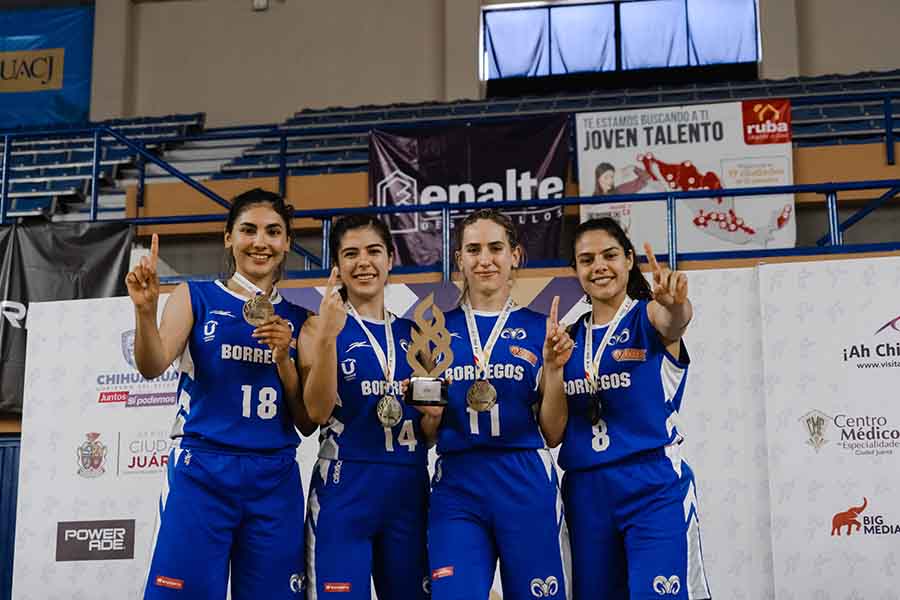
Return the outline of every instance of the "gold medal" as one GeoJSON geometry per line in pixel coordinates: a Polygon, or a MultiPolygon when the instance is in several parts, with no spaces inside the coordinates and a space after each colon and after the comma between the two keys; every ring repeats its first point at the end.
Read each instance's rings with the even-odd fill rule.
{"type": "Polygon", "coordinates": [[[497,401],[497,393],[495,388],[488,380],[476,380],[470,387],[467,392],[466,397],[467,403],[469,407],[478,412],[485,412],[491,410],[497,401]]]}
{"type": "Polygon", "coordinates": [[[403,408],[399,400],[394,396],[389,394],[380,398],[376,406],[376,414],[380,423],[385,427],[391,428],[397,425],[401,421],[403,414],[403,408]]]}
{"type": "Polygon", "coordinates": [[[243,316],[247,322],[255,327],[259,327],[269,319],[275,313],[273,305],[269,299],[262,295],[257,295],[248,299],[243,306],[243,316]]]}

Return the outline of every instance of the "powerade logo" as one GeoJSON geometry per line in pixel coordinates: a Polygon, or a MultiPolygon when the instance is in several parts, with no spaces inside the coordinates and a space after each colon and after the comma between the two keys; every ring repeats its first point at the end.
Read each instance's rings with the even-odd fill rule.
{"type": "Polygon", "coordinates": [[[58,523],[57,530],[56,562],[79,561],[134,559],[135,520],[78,521],[58,523]]]}
{"type": "MultiPolygon", "coordinates": [[[[445,185],[427,185],[420,189],[416,179],[396,168],[376,184],[376,201],[378,206],[425,206],[436,203],[453,203],[494,202],[539,199],[554,199],[563,197],[565,185],[563,179],[553,176],[540,179],[533,176],[530,171],[519,172],[515,169],[506,169],[503,181],[489,181],[477,185],[467,182],[445,185]]],[[[410,227],[391,230],[395,234],[412,233],[440,227],[440,211],[422,213],[411,213],[410,227]]],[[[524,221],[519,215],[520,225],[532,222],[549,221],[562,214],[560,208],[532,210],[524,221]]]]}

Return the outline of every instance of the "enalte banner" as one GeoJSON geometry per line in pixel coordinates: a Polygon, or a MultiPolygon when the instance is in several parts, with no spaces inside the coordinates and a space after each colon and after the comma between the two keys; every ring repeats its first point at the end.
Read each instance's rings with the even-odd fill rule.
{"type": "MultiPolygon", "coordinates": [[[[567,115],[555,115],[511,122],[390,132],[375,130],[370,135],[369,186],[371,204],[379,206],[426,206],[434,203],[487,202],[562,198],[564,194],[569,155],[567,115]]],[[[441,210],[393,214],[386,217],[395,241],[395,265],[433,265],[441,260],[442,220],[441,210]]],[[[504,211],[516,223],[528,260],[558,259],[563,207],[550,206],[504,211]]],[[[451,226],[466,216],[460,211],[452,211],[451,226]]]]}

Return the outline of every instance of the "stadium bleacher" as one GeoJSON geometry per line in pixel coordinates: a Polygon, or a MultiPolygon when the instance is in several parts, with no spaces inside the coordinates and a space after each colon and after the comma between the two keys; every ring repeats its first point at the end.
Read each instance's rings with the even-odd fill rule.
{"type": "MultiPolygon", "coordinates": [[[[289,176],[360,172],[368,170],[368,133],[372,128],[441,126],[465,121],[518,118],[529,115],[668,106],[771,97],[791,97],[794,144],[798,146],[875,143],[885,141],[885,102],[878,98],[853,99],[858,95],[896,93],[891,102],[894,134],[900,135],[900,70],[769,81],[680,85],[574,94],[435,103],[404,104],[302,110],[278,125],[255,125],[204,129],[204,114],[110,120],[102,123],[137,141],[145,141],[146,146],[183,173],[199,180],[270,177],[280,173],[281,134],[286,136],[285,165],[289,176]]],[[[94,140],[88,136],[56,134],[12,141],[8,217],[42,215],[61,220],[82,219],[89,208],[94,140]]],[[[125,186],[137,183],[141,167],[129,148],[106,141],[103,145],[100,167],[99,210],[109,217],[123,216],[125,186]]],[[[159,167],[148,163],[145,172],[145,184],[178,180],[159,167]]]]}

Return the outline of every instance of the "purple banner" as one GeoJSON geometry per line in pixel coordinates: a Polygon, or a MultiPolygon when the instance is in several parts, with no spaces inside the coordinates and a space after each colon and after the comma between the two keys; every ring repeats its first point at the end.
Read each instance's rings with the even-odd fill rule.
{"type": "MultiPolygon", "coordinates": [[[[369,144],[369,188],[371,204],[378,206],[425,206],[436,203],[507,201],[562,198],[565,194],[565,184],[569,158],[569,120],[565,114],[497,124],[473,124],[469,126],[401,131],[372,131],[369,144]]],[[[394,236],[396,265],[432,265],[441,261],[441,214],[439,210],[385,216],[394,236]]],[[[559,206],[504,211],[517,225],[529,260],[558,259],[563,210],[559,206]]],[[[451,211],[451,225],[466,215],[461,211],[451,211]]]]}

